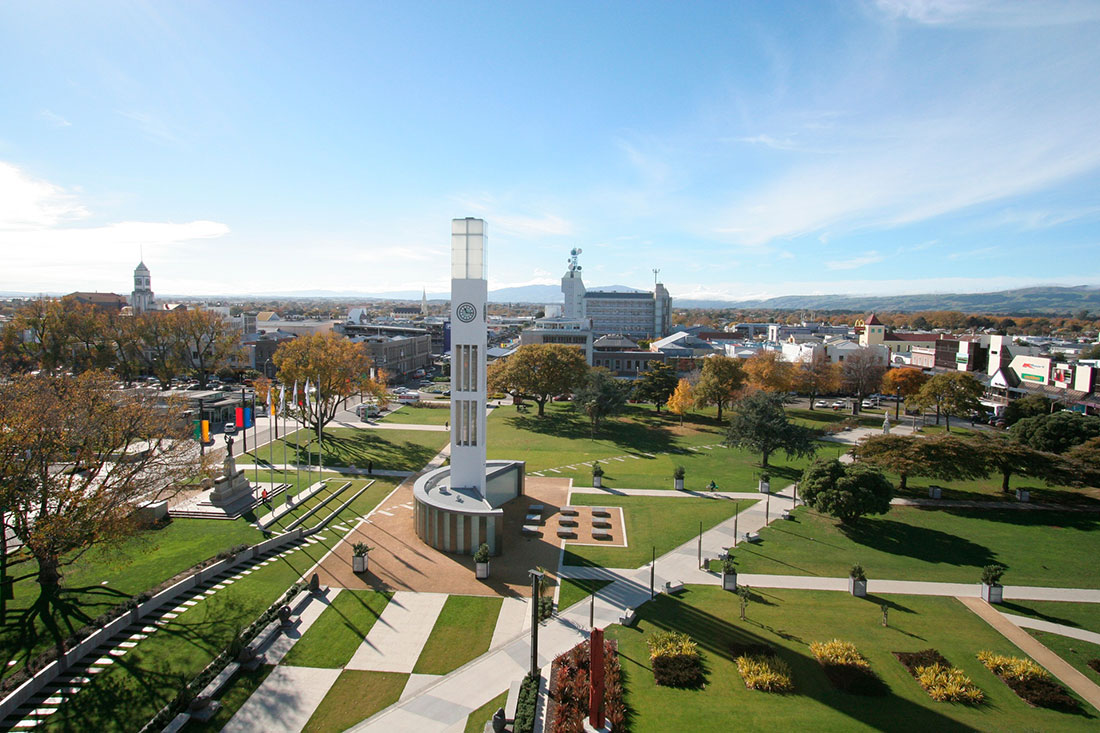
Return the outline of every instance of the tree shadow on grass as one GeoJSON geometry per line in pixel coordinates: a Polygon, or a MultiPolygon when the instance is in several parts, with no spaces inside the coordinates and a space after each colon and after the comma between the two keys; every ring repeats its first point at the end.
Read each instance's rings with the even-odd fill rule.
{"type": "Polygon", "coordinates": [[[1025,527],[1071,528],[1082,531],[1100,531],[1100,514],[1089,512],[1019,509],[972,509],[945,507],[946,508],[924,509],[920,511],[940,511],[964,518],[977,519],[1025,527]]]}
{"type": "Polygon", "coordinates": [[[1008,601],[1003,601],[999,604],[1000,610],[1031,618],[1036,618],[1045,621],[1064,625],[1076,628],[1081,628],[1080,624],[1074,620],[1063,618],[1045,613],[1034,607],[1008,601]]]}
{"type": "Polygon", "coordinates": [[[853,525],[838,525],[840,531],[852,541],[865,547],[889,554],[914,558],[925,562],[961,566],[982,567],[996,562],[996,555],[989,548],[961,537],[935,529],[914,526],[906,523],[887,519],[864,519],[853,525]]]}
{"type": "Polygon", "coordinates": [[[549,412],[541,418],[536,415],[518,415],[505,418],[505,422],[515,429],[537,434],[572,440],[597,440],[610,442],[625,451],[633,453],[664,453],[685,454],[691,452],[675,443],[677,439],[669,427],[647,424],[632,420],[606,420],[593,434],[589,421],[578,414],[566,411],[549,412]]]}
{"type": "MultiPolygon", "coordinates": [[[[369,462],[373,462],[375,468],[391,470],[416,470],[428,463],[439,449],[408,442],[392,442],[384,437],[366,430],[357,430],[349,435],[326,433],[324,440],[324,455],[326,466],[345,466],[366,467],[369,462]]],[[[315,442],[310,450],[303,441],[300,450],[292,447],[295,462],[303,463],[308,460],[317,461],[315,442]],[[312,450],[312,460],[308,451],[312,450]]]]}
{"type": "MultiPolygon", "coordinates": [[[[659,629],[687,633],[705,653],[734,662],[730,648],[764,644],[775,647],[779,656],[791,666],[795,687],[794,696],[806,696],[872,728],[898,730],[899,721],[905,721],[905,728],[914,730],[967,731],[974,730],[936,711],[917,705],[887,689],[869,705],[867,697],[839,692],[829,684],[818,662],[808,654],[776,643],[771,634],[783,637],[780,633],[763,626],[759,627],[763,633],[757,633],[746,626],[711,614],[690,604],[691,593],[681,597],[662,595],[638,608],[638,624],[647,623],[659,629]]],[[[784,632],[789,641],[800,643],[794,635],[784,632]]],[[[748,617],[752,623],[752,607],[750,603],[748,617]]],[[[731,603],[730,607],[734,614],[736,605],[731,603]]],[[[741,684],[740,680],[732,680],[731,684],[741,684]]],[[[722,713],[733,714],[733,709],[722,713]]]]}

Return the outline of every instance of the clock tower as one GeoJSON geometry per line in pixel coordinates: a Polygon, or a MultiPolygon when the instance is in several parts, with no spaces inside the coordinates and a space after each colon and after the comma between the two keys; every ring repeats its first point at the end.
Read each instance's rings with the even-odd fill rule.
{"type": "Polygon", "coordinates": [[[451,249],[452,269],[451,304],[451,486],[475,489],[479,495],[484,496],[486,476],[486,364],[487,326],[485,311],[487,301],[486,256],[486,223],[481,219],[466,218],[452,220],[451,249]]]}

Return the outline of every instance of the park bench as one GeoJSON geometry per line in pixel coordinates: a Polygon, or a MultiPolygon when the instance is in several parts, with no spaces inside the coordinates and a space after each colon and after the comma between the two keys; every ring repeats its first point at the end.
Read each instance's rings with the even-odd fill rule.
{"type": "Polygon", "coordinates": [[[743,535],[742,541],[751,543],[760,542],[760,534],[753,532],[745,532],[743,535]]]}
{"type": "Polygon", "coordinates": [[[179,733],[187,724],[191,717],[189,713],[184,712],[176,716],[172,720],[163,730],[163,733],[179,733]]]}
{"type": "Polygon", "coordinates": [[[229,682],[239,669],[241,664],[234,662],[226,666],[196,697],[192,703],[191,715],[195,719],[202,722],[207,721],[216,714],[221,707],[221,703],[214,699],[229,682]]]}
{"type": "Polygon", "coordinates": [[[608,518],[612,515],[609,509],[605,507],[592,507],[592,517],[604,517],[608,518]]]}
{"type": "Polygon", "coordinates": [[[620,617],[619,621],[621,625],[625,626],[629,626],[634,623],[636,616],[635,611],[631,609],[627,609],[620,617]]]}
{"type": "Polygon", "coordinates": [[[542,524],[542,517],[540,513],[528,513],[525,518],[525,522],[529,524],[542,524]]]}
{"type": "Polygon", "coordinates": [[[667,594],[671,594],[684,590],[684,583],[678,579],[674,581],[666,581],[664,588],[664,592],[667,594]]]}
{"type": "Polygon", "coordinates": [[[559,518],[558,523],[559,527],[578,527],[578,520],[571,518],[566,518],[562,517],[564,518],[559,518]]]}
{"type": "Polygon", "coordinates": [[[605,530],[593,530],[592,535],[595,540],[603,540],[608,541],[612,539],[611,533],[605,530]]]}
{"type": "Polygon", "coordinates": [[[527,535],[540,535],[540,526],[531,524],[525,524],[522,528],[522,534],[527,535]]]}
{"type": "Polygon", "coordinates": [[[528,513],[536,513],[541,514],[545,509],[544,504],[533,504],[528,507],[528,513]]]}
{"type": "Polygon", "coordinates": [[[574,530],[566,527],[560,527],[557,531],[557,537],[567,539],[572,539],[576,537],[576,534],[574,530]]]}
{"type": "Polygon", "coordinates": [[[783,510],[782,511],[782,515],[781,515],[784,520],[789,520],[793,518],[793,517],[790,510],[785,509],[783,510]]]}
{"type": "Polygon", "coordinates": [[[579,513],[577,508],[572,506],[565,506],[560,509],[560,513],[564,516],[578,516],[579,513]]]}
{"type": "Polygon", "coordinates": [[[601,520],[597,519],[592,522],[593,527],[599,529],[610,529],[612,525],[610,521],[606,520],[601,520]]]}

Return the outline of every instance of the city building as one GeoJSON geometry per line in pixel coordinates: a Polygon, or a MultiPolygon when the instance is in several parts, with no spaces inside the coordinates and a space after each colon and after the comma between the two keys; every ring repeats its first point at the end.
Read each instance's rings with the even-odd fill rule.
{"type": "Polygon", "coordinates": [[[551,343],[578,347],[584,351],[587,362],[593,365],[593,346],[594,338],[590,322],[586,319],[573,319],[572,318],[547,318],[537,319],[533,327],[523,330],[520,334],[520,345],[551,343]]]}
{"type": "Polygon", "coordinates": [[[133,275],[134,287],[130,297],[130,305],[135,315],[156,310],[156,303],[154,294],[151,288],[151,276],[149,270],[142,260],[135,269],[133,275]]]}
{"type": "Polygon", "coordinates": [[[86,292],[78,291],[64,297],[70,298],[81,304],[89,305],[98,310],[113,312],[119,312],[126,304],[126,297],[112,293],[86,292]]]}
{"type": "Polygon", "coordinates": [[[856,321],[855,330],[859,337],[859,344],[863,346],[882,345],[887,347],[891,352],[908,354],[915,347],[932,348],[939,335],[932,333],[909,333],[891,332],[887,333],[885,325],[872,313],[866,321],[856,321]]]}

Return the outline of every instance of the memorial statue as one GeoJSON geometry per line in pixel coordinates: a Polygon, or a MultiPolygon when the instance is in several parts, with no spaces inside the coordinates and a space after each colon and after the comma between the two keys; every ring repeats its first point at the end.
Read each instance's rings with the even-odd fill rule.
{"type": "Polygon", "coordinates": [[[888,412],[885,413],[882,428],[884,434],[889,436],[891,428],[888,412]]]}

